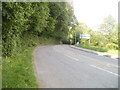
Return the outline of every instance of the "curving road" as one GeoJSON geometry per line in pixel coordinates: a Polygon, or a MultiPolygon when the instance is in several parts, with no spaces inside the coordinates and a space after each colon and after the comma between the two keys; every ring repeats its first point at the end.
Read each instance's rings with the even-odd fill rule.
{"type": "Polygon", "coordinates": [[[68,45],[51,45],[47,46],[43,46],[36,48],[34,55],[34,62],[38,80],[41,88],[118,88],[118,78],[120,75],[118,75],[118,60],[111,59],[107,57],[95,55],[95,54],[90,53],[78,50],[72,48],[68,45]]]}

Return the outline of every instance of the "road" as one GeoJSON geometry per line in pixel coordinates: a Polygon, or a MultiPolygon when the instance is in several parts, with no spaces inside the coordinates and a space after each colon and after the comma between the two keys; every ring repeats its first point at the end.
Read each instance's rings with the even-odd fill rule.
{"type": "Polygon", "coordinates": [[[34,56],[34,60],[35,68],[38,80],[39,83],[41,88],[118,88],[118,77],[120,76],[118,73],[118,60],[115,60],[104,56],[100,56],[90,53],[86,52],[71,48],[69,45],[49,45],[47,46],[42,46],[35,49],[34,56]]]}

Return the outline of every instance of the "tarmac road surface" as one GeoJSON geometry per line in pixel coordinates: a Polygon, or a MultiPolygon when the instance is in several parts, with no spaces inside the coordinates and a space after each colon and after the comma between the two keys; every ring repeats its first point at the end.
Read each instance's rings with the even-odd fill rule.
{"type": "Polygon", "coordinates": [[[75,49],[72,48],[68,45],[50,45],[46,46],[43,46],[36,48],[34,54],[34,58],[35,70],[37,75],[38,81],[40,85],[40,88],[118,88],[118,77],[120,76],[118,73],[118,60],[116,60],[103,56],[101,56],[90,53],[75,49]]]}

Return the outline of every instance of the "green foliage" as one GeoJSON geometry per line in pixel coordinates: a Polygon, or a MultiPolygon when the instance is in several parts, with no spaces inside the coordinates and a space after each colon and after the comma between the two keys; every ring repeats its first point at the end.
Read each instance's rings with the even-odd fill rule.
{"type": "Polygon", "coordinates": [[[14,52],[11,54],[14,54],[10,57],[8,57],[4,58],[3,56],[2,73],[3,73],[2,78],[3,82],[2,82],[3,84],[3,88],[39,88],[37,84],[37,81],[35,75],[33,64],[33,54],[35,47],[42,45],[54,44],[58,44],[59,42],[53,38],[39,37],[33,34],[32,33],[28,35],[27,33],[24,33],[23,37],[20,39],[21,45],[17,46],[19,47],[14,48],[14,52]]]}
{"type": "MultiPolygon", "coordinates": [[[[71,26],[71,22],[74,20],[74,16],[72,7],[69,3],[65,2],[60,2],[62,3],[56,2],[3,2],[2,4],[3,12],[2,16],[3,20],[2,36],[3,46],[3,56],[12,56],[14,52],[16,47],[21,47],[23,42],[21,42],[21,38],[25,38],[24,37],[25,32],[27,35],[26,39],[29,38],[29,34],[31,34],[36,37],[44,37],[48,38],[51,37],[57,39],[59,40],[57,41],[66,41],[67,39],[69,30],[68,27],[71,26]]],[[[33,42],[27,42],[27,44],[30,43],[29,46],[34,45],[36,45],[35,43],[33,44],[33,42]]]]}
{"type": "Polygon", "coordinates": [[[67,27],[71,26],[71,22],[75,19],[74,18],[72,7],[67,3],[63,2],[60,3],[54,2],[49,4],[50,10],[50,16],[54,18],[53,19],[57,20],[56,21],[54,32],[53,31],[52,36],[60,41],[66,41],[66,40],[68,36],[69,28],[67,27]]]}
{"type": "Polygon", "coordinates": [[[31,22],[34,22],[30,25],[34,25],[33,27],[35,28],[33,29],[39,33],[41,33],[47,25],[47,20],[49,16],[49,12],[48,3],[46,2],[47,3],[43,2],[40,3],[37,2],[32,4],[35,6],[34,9],[35,10],[33,14],[33,16],[31,20],[31,22]],[[33,24],[33,23],[34,23],[35,24],[33,24]]]}
{"type": "Polygon", "coordinates": [[[119,50],[111,49],[110,49],[106,52],[108,53],[116,55],[120,55],[119,50]]]}
{"type": "Polygon", "coordinates": [[[118,50],[112,49],[108,49],[103,47],[101,48],[102,47],[90,46],[86,46],[74,45],[81,48],[84,48],[94,50],[96,51],[108,53],[116,55],[120,55],[120,53],[118,53],[118,50]]]}
{"type": "Polygon", "coordinates": [[[105,17],[102,25],[101,23],[99,27],[100,32],[102,32],[104,34],[110,35],[108,34],[112,31],[110,30],[114,30],[116,23],[115,19],[110,15],[106,17],[105,17]]]}
{"type": "Polygon", "coordinates": [[[24,7],[24,4],[27,5],[29,4],[23,3],[17,3],[9,2],[7,3],[2,3],[3,10],[3,14],[2,16],[3,20],[2,33],[3,37],[2,35],[3,43],[3,55],[6,56],[10,56],[12,53],[12,51],[16,45],[19,40],[19,38],[22,32],[27,30],[28,26],[27,24],[26,26],[26,24],[28,20],[25,15],[29,12],[29,11],[26,9],[30,7],[24,7]]]}
{"type": "Polygon", "coordinates": [[[81,46],[79,47],[89,49],[102,52],[107,52],[107,49],[98,47],[92,46],[81,46]]]}
{"type": "Polygon", "coordinates": [[[32,58],[33,50],[35,48],[29,48],[25,49],[22,53],[17,54],[15,57],[9,58],[3,58],[2,73],[3,73],[2,78],[3,82],[2,83],[2,87],[5,88],[38,88],[37,82],[35,76],[34,71],[32,58]]]}
{"type": "MultiPolygon", "coordinates": [[[[109,17],[105,18],[107,19],[105,19],[106,23],[111,22],[111,25],[110,24],[111,29],[109,31],[109,35],[107,34],[105,34],[99,31],[95,31],[87,27],[87,25],[83,23],[79,23],[72,31],[70,31],[72,36],[71,37],[74,43],[75,41],[74,42],[75,38],[75,32],[76,34],[76,39],[77,39],[76,41],[82,42],[83,47],[84,46],[88,46],[92,47],[90,46],[94,47],[94,46],[96,47],[110,49],[110,50],[113,49],[117,49],[117,50],[119,49],[118,44],[118,25],[116,25],[113,23],[112,23],[114,20],[114,18],[113,20],[111,16],[111,18],[109,17]],[[86,39],[79,40],[81,39],[79,37],[81,33],[88,34],[90,34],[91,38],[90,39],[90,43],[89,45],[89,41],[86,39]],[[109,19],[110,18],[110,21],[109,20],[109,19]]],[[[107,25],[109,26],[108,23],[107,25]]]]}
{"type": "Polygon", "coordinates": [[[37,88],[38,86],[36,83],[36,81],[33,70],[32,54],[34,47],[38,46],[39,45],[56,44],[60,43],[64,41],[66,43],[68,40],[68,34],[69,30],[68,27],[71,26],[71,22],[73,21],[74,17],[72,6],[66,2],[3,2],[2,5],[2,20],[3,18],[2,25],[2,41],[3,49],[2,47],[3,63],[3,88],[37,88]]]}

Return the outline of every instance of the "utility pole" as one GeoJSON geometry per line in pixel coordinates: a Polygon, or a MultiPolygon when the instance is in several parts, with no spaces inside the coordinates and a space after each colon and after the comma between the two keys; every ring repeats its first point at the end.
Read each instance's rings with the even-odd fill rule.
{"type": "Polygon", "coordinates": [[[71,46],[70,37],[70,31],[72,27],[69,27],[69,34],[68,32],[69,36],[69,43],[71,46]]]}
{"type": "Polygon", "coordinates": [[[90,38],[89,40],[89,47],[90,45],[90,38]]]}
{"type": "Polygon", "coordinates": [[[81,32],[80,37],[81,37],[80,42],[80,46],[82,46],[82,34],[81,32]]]}
{"type": "Polygon", "coordinates": [[[69,37],[69,45],[70,43],[70,27],[69,29],[68,35],[69,37]]]}
{"type": "Polygon", "coordinates": [[[76,43],[76,31],[75,33],[75,45],[76,43]]]}

